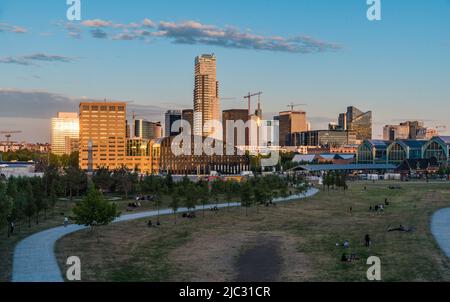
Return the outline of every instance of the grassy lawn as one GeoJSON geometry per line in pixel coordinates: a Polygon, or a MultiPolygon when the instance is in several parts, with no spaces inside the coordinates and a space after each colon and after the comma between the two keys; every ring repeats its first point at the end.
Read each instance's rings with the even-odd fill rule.
{"type": "MultiPolygon", "coordinates": [[[[394,182],[359,182],[350,184],[350,190],[346,193],[335,191],[324,191],[309,199],[268,208],[260,206],[258,215],[255,208],[250,209],[248,218],[243,208],[223,209],[216,213],[207,212],[204,220],[200,211],[196,219],[189,220],[178,217],[176,226],[172,215],[161,218],[161,228],[148,228],[144,219],[105,226],[100,231],[100,243],[88,230],[74,233],[58,241],[56,249],[60,266],[64,271],[66,257],[75,255],[81,257],[83,281],[234,281],[238,278],[241,261],[248,251],[255,253],[255,247],[261,248],[261,254],[265,251],[264,241],[276,242],[278,246],[276,251],[271,250],[275,261],[281,265],[280,274],[272,281],[366,281],[366,259],[370,256],[380,256],[382,264],[382,281],[450,281],[450,262],[439,249],[429,230],[430,217],[437,209],[450,206],[450,183],[393,183],[400,186],[402,190],[390,190],[386,188],[394,182]],[[383,203],[388,197],[390,204],[382,215],[369,212],[369,206],[383,203]],[[339,261],[343,252],[356,253],[360,260],[349,263],[339,261]],[[386,232],[389,226],[396,227],[400,225],[415,228],[412,233],[396,232],[386,232]],[[369,233],[373,242],[370,248],[364,247],[364,235],[369,233]],[[350,248],[336,247],[335,243],[350,240],[350,248]]],[[[253,266],[264,265],[256,262],[253,266]]]]}

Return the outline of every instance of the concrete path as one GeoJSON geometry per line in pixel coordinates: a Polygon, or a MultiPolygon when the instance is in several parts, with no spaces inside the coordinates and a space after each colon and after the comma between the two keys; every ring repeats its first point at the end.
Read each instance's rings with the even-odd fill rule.
{"type": "MultiPolygon", "coordinates": [[[[62,282],[64,281],[54,253],[55,244],[57,240],[71,233],[79,231],[86,228],[85,226],[75,225],[70,225],[66,227],[61,226],[37,233],[26,238],[19,242],[16,247],[14,252],[13,261],[12,282],[62,282]]],[[[114,223],[139,219],[157,216],[157,211],[148,211],[131,214],[121,216],[114,221],[114,223]]],[[[312,188],[304,194],[291,196],[285,199],[280,198],[273,201],[278,203],[309,197],[316,194],[319,190],[312,188]]],[[[234,207],[240,206],[240,203],[223,203],[216,206],[219,208],[234,207]]],[[[160,215],[174,214],[171,209],[164,209],[159,211],[160,215]]],[[[179,208],[178,213],[188,212],[186,208],[179,208]]],[[[206,205],[204,209],[209,209],[217,205],[206,205]]],[[[197,206],[196,210],[202,210],[202,206],[197,206]]]]}
{"type": "Polygon", "coordinates": [[[440,210],[433,214],[431,222],[431,231],[436,240],[441,248],[449,259],[450,257],[450,208],[446,208],[440,210]]]}

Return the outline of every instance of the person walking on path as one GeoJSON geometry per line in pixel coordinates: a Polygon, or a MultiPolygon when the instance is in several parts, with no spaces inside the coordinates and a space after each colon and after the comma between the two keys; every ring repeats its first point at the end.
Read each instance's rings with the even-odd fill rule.
{"type": "Polygon", "coordinates": [[[365,245],[366,247],[370,247],[371,245],[371,241],[370,236],[371,235],[367,234],[365,236],[365,245]]]}
{"type": "Polygon", "coordinates": [[[69,223],[69,220],[67,216],[65,216],[64,219],[64,227],[67,227],[69,223]]]}

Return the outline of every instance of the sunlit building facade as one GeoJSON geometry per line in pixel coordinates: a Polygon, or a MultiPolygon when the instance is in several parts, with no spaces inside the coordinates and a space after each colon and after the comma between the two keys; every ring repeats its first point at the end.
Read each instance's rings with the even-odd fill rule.
{"type": "Polygon", "coordinates": [[[80,130],[78,114],[71,112],[59,112],[56,118],[51,118],[51,131],[52,153],[56,155],[60,155],[69,154],[73,152],[78,150],[79,130],[80,130]]]}
{"type": "Polygon", "coordinates": [[[79,161],[81,169],[88,169],[89,160],[88,158],[89,150],[88,145],[91,140],[92,143],[92,165],[93,169],[97,169],[101,167],[105,167],[111,170],[122,167],[125,163],[126,149],[126,102],[83,102],[79,104],[80,116],[80,141],[79,148],[80,150],[79,161]]]}

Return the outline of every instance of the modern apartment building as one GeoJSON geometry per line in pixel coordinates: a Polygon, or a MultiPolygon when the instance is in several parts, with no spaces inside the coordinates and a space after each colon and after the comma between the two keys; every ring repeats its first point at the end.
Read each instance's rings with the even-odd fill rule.
{"type": "Polygon", "coordinates": [[[88,169],[89,143],[92,142],[92,164],[93,170],[103,166],[112,169],[119,168],[125,164],[126,148],[126,102],[82,102],[79,106],[80,125],[79,146],[80,150],[79,161],[81,169],[88,169]]]}
{"type": "MultiPolygon", "coordinates": [[[[194,96],[194,111],[193,122],[194,126],[193,129],[194,135],[203,136],[209,136],[219,129],[214,129],[214,125],[209,124],[213,121],[220,121],[219,85],[216,76],[216,57],[213,55],[207,54],[196,57],[195,62],[195,70],[194,75],[195,79],[194,96]]],[[[215,137],[222,134],[222,132],[217,134],[215,137]]]]}
{"type": "Polygon", "coordinates": [[[56,155],[70,154],[75,151],[78,151],[79,129],[80,129],[79,122],[78,114],[75,112],[59,112],[56,118],[51,118],[51,137],[52,153],[56,155]]]}

